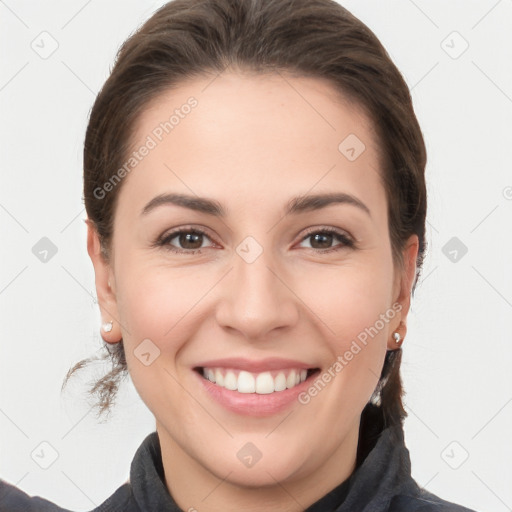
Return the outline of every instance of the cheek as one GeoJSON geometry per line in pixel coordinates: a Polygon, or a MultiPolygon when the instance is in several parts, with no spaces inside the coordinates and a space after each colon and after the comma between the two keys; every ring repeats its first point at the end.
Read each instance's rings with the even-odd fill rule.
{"type": "Polygon", "coordinates": [[[158,269],[148,264],[135,264],[131,265],[131,270],[125,270],[123,275],[130,278],[120,283],[118,290],[118,304],[119,312],[127,332],[126,341],[132,346],[141,341],[141,337],[153,339],[157,345],[162,338],[171,341],[177,338],[173,333],[181,333],[186,325],[190,323],[190,317],[194,315],[194,306],[202,294],[201,290],[205,287],[204,280],[200,279],[198,272],[188,272],[181,270],[158,269]]]}
{"type": "MultiPolygon", "coordinates": [[[[373,264],[356,264],[331,268],[319,271],[312,277],[310,273],[306,278],[302,278],[298,294],[309,308],[313,311],[325,330],[330,334],[329,339],[336,340],[331,343],[343,349],[346,343],[375,324],[378,319],[390,309],[393,283],[393,270],[390,263],[381,261],[373,264]]],[[[379,331],[386,331],[384,327],[380,321],[377,326],[379,331]]]]}
{"type": "Polygon", "coordinates": [[[323,333],[323,340],[331,355],[330,373],[324,377],[339,391],[330,396],[342,401],[333,405],[333,411],[338,411],[343,402],[350,409],[356,409],[365,404],[373,391],[379,379],[387,347],[390,325],[397,313],[390,300],[392,296],[392,265],[366,266],[334,269],[324,276],[318,274],[315,279],[315,288],[309,288],[309,292],[304,291],[302,296],[319,319],[316,324],[323,333]]]}
{"type": "Polygon", "coordinates": [[[173,381],[172,376],[176,375],[174,362],[180,350],[191,337],[199,321],[196,315],[200,312],[200,308],[194,306],[203,293],[204,284],[195,283],[191,273],[163,271],[143,265],[138,268],[134,264],[129,271],[125,266],[122,276],[129,276],[128,280],[118,282],[117,296],[118,311],[122,325],[123,339],[127,363],[132,380],[142,399],[152,410],[164,397],[164,382],[168,382],[171,388],[173,381]]]}

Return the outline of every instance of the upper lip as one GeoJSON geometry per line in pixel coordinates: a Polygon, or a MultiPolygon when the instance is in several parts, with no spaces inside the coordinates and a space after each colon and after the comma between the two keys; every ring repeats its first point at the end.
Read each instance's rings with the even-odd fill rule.
{"type": "Polygon", "coordinates": [[[280,358],[269,358],[258,360],[254,360],[243,358],[222,358],[203,362],[196,365],[194,367],[207,368],[229,368],[243,370],[255,373],[260,373],[266,371],[285,369],[289,368],[300,369],[311,369],[316,367],[310,364],[301,362],[296,360],[280,358]]]}

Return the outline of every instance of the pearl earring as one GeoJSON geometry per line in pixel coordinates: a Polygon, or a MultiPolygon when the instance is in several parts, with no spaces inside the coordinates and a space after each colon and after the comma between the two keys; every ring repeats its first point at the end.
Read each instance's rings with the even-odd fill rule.
{"type": "Polygon", "coordinates": [[[109,332],[112,331],[113,326],[113,322],[111,321],[110,321],[103,324],[102,327],[105,332],[109,332]]]}
{"type": "Polygon", "coordinates": [[[400,344],[401,340],[401,336],[398,332],[394,332],[393,335],[394,341],[395,339],[396,344],[400,344]]]}

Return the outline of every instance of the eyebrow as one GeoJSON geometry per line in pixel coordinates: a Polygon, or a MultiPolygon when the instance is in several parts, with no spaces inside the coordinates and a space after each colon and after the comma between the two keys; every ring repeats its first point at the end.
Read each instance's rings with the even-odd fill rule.
{"type": "MultiPolygon", "coordinates": [[[[225,218],[227,213],[223,206],[217,201],[211,199],[175,193],[165,193],[157,196],[150,200],[142,210],[140,215],[145,215],[156,208],[165,205],[176,205],[202,213],[218,217],[225,218]]],[[[370,210],[361,200],[356,197],[346,193],[326,193],[295,197],[288,201],[285,215],[292,214],[296,214],[310,211],[319,210],[333,204],[347,204],[357,207],[371,216],[370,210]]]]}

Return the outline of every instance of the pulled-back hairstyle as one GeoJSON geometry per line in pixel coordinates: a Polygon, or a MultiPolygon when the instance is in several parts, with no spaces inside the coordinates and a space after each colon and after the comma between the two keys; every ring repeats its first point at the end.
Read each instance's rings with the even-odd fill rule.
{"type": "MultiPolygon", "coordinates": [[[[103,258],[109,262],[116,204],[123,182],[104,195],[96,191],[113,177],[125,162],[130,150],[137,120],[149,103],[161,93],[191,78],[220,73],[228,67],[259,73],[285,72],[326,80],[367,115],[375,130],[381,156],[380,173],[387,197],[390,241],[395,265],[403,269],[402,251],[409,236],[415,234],[419,237],[418,270],[422,265],[425,249],[426,190],[425,181],[426,149],[406,82],[373,32],[357,18],[333,0],[173,0],[157,10],[121,47],[110,75],[98,95],[91,111],[84,144],[84,200],[88,217],[96,229],[101,242],[103,258]]],[[[402,384],[400,375],[401,349],[387,351],[380,379],[372,398],[363,411],[362,428],[373,422],[388,425],[402,423],[406,415],[402,401],[402,384]]],[[[122,340],[112,347],[105,343],[105,358],[112,363],[112,371],[94,383],[89,393],[99,398],[96,404],[101,412],[107,412],[113,402],[120,380],[128,373],[122,340]]],[[[83,367],[89,360],[78,362],[68,373],[65,382],[74,371],[83,367]]],[[[360,440],[360,456],[365,452],[365,441],[360,440]]]]}

